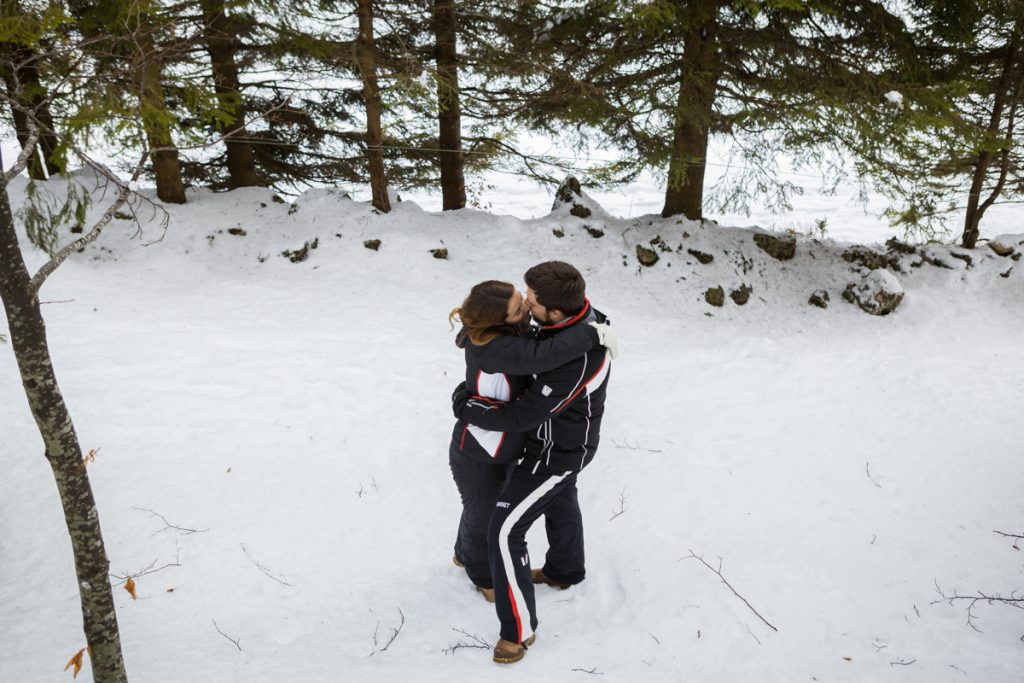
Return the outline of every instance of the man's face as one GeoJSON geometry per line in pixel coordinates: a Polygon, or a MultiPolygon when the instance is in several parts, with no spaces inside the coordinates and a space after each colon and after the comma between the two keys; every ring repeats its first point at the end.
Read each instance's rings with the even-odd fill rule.
{"type": "Polygon", "coordinates": [[[518,290],[514,290],[512,297],[510,299],[507,314],[506,323],[517,324],[523,321],[529,313],[530,308],[526,300],[518,290]]]}
{"type": "Polygon", "coordinates": [[[534,291],[528,287],[527,292],[526,303],[534,319],[540,323],[546,325],[556,324],[565,319],[564,313],[556,309],[549,309],[542,305],[538,302],[534,291]]]}

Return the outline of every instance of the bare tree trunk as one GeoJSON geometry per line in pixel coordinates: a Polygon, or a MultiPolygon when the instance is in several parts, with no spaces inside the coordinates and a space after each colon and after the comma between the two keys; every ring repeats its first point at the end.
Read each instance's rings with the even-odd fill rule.
{"type": "Polygon", "coordinates": [[[210,56],[215,90],[221,110],[227,114],[229,121],[221,121],[219,125],[221,134],[226,135],[225,139],[230,188],[264,185],[257,174],[253,152],[245,125],[245,108],[241,93],[237,67],[234,56],[234,48],[237,36],[234,26],[226,14],[224,0],[202,0],[205,45],[210,56]]]}
{"type": "Polygon", "coordinates": [[[689,28],[685,40],[679,95],[674,126],[674,135],[663,216],[682,214],[693,221],[703,218],[703,189],[710,125],[717,86],[719,65],[717,57],[717,22],[718,0],[700,0],[684,4],[689,28]]]}
{"type": "MultiPolygon", "coordinates": [[[[962,235],[962,246],[966,248],[974,248],[980,233],[980,221],[985,211],[996,198],[992,197],[984,205],[979,206],[981,193],[992,163],[998,151],[987,147],[979,152],[975,165],[965,217],[964,231],[962,235]]],[[[1022,29],[1022,22],[1018,19],[1006,48],[1006,55],[998,84],[994,88],[993,108],[987,132],[991,139],[997,136],[1002,125],[1003,111],[1010,96],[1012,85],[1017,79],[1015,74],[1020,68],[1017,59],[1022,29]]]]}
{"type": "MultiPolygon", "coordinates": [[[[30,48],[9,43],[0,43],[0,71],[10,100],[34,111],[39,124],[38,152],[31,159],[28,168],[30,178],[40,180],[60,173],[60,167],[56,160],[57,139],[54,132],[53,119],[46,101],[46,91],[40,80],[34,53],[30,48]]],[[[31,133],[28,124],[28,118],[22,110],[11,106],[17,139],[23,148],[31,133]]]]}
{"type": "Polygon", "coordinates": [[[357,57],[363,84],[363,95],[367,119],[367,149],[373,206],[382,212],[390,212],[391,208],[388,196],[388,188],[382,149],[383,139],[381,125],[381,105],[376,73],[376,60],[373,27],[372,0],[356,0],[359,25],[359,33],[356,45],[357,57]]]}
{"type": "Polygon", "coordinates": [[[152,157],[158,197],[164,202],[183,204],[186,200],[177,150],[171,136],[170,113],[167,109],[161,78],[161,65],[156,53],[152,34],[147,26],[139,26],[138,30],[137,43],[141,52],[139,56],[142,70],[138,83],[143,122],[149,145],[153,150],[152,157]]]}
{"type": "Polygon", "coordinates": [[[46,457],[53,471],[72,544],[86,640],[91,652],[94,681],[98,683],[122,683],[127,682],[109,573],[109,564],[104,545],[97,511],[76,432],[56,380],[47,344],[46,333],[37,294],[32,286],[17,240],[6,184],[0,181],[0,293],[7,317],[12,345],[30,408],[44,443],[46,457]]]}
{"type": "Polygon", "coordinates": [[[434,0],[433,26],[435,37],[435,57],[437,69],[437,87],[439,132],[440,164],[443,211],[465,208],[466,197],[461,146],[461,112],[457,54],[457,29],[455,9],[455,0],[434,0]]]}

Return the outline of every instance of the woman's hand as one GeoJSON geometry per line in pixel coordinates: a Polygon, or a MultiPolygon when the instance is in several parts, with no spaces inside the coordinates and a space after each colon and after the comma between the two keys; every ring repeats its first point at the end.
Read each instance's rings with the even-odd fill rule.
{"type": "Polygon", "coordinates": [[[459,418],[461,410],[465,404],[469,400],[471,396],[466,387],[466,381],[462,381],[455,389],[452,394],[452,402],[453,412],[456,418],[459,418]]]}

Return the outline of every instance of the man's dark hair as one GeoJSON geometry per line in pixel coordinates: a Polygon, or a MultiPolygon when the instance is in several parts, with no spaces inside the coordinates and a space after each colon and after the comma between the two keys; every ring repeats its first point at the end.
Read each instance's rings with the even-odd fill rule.
{"type": "Polygon", "coordinates": [[[559,261],[549,261],[531,267],[525,274],[524,279],[528,287],[534,291],[538,303],[549,309],[555,309],[570,316],[580,311],[585,303],[585,280],[578,270],[570,264],[559,261]]]}

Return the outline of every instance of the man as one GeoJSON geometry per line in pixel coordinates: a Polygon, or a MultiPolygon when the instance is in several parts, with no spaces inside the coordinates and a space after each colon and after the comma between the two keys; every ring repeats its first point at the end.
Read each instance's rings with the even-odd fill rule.
{"type": "MultiPolygon", "coordinates": [[[[533,583],[543,583],[564,589],[581,582],[585,578],[582,518],[578,504],[576,484],[577,474],[593,459],[598,445],[608,377],[615,344],[613,337],[606,348],[598,347],[556,369],[536,375],[526,394],[511,403],[470,395],[461,384],[453,396],[453,408],[457,418],[485,429],[506,432],[528,432],[524,458],[515,468],[507,486],[497,502],[487,535],[497,614],[501,623],[500,639],[494,650],[494,662],[509,663],[520,660],[534,640],[537,623],[533,583]],[[543,568],[531,571],[526,541],[526,532],[541,514],[545,515],[549,548],[543,568]]],[[[527,299],[540,338],[549,338],[577,325],[606,321],[605,316],[591,307],[585,296],[585,281],[577,269],[566,263],[550,260],[526,271],[527,299]]]]}

